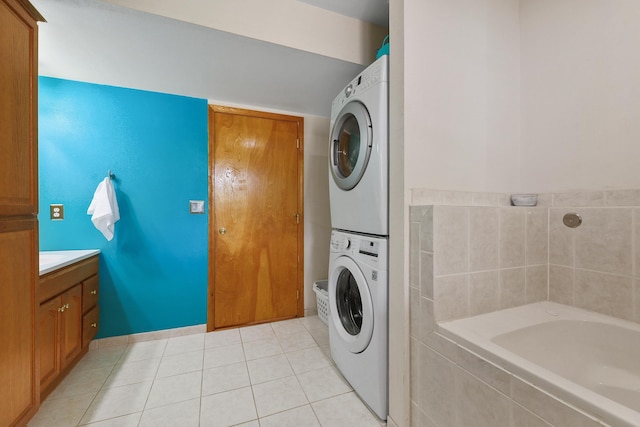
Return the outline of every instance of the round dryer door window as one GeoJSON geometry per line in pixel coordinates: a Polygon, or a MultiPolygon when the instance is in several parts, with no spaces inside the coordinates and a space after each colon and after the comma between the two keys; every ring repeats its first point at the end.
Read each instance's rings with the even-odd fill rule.
{"type": "Polygon", "coordinates": [[[345,105],[338,115],[333,128],[331,138],[330,161],[333,178],[340,189],[350,190],[356,186],[364,174],[368,163],[372,148],[372,129],[370,116],[364,105],[357,101],[351,101],[345,105]]]}
{"type": "Polygon", "coordinates": [[[366,349],[371,339],[373,331],[373,308],[371,296],[364,275],[353,260],[344,256],[337,259],[334,264],[330,279],[330,290],[331,294],[329,298],[331,317],[340,338],[352,353],[359,353],[366,349]]]}

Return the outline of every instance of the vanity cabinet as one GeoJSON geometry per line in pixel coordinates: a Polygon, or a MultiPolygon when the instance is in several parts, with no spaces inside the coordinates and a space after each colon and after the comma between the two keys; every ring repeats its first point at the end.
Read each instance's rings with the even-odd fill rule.
{"type": "Polygon", "coordinates": [[[98,331],[98,295],[99,289],[98,256],[90,258],[60,269],[40,277],[39,341],[40,357],[40,378],[41,398],[46,397],[64,377],[87,350],[90,342],[98,331]]]}
{"type": "Polygon", "coordinates": [[[27,0],[0,0],[0,301],[2,307],[0,317],[0,426],[24,426],[37,410],[39,405],[38,375],[36,338],[37,328],[38,241],[37,148],[37,53],[37,21],[45,21],[27,0]]]}

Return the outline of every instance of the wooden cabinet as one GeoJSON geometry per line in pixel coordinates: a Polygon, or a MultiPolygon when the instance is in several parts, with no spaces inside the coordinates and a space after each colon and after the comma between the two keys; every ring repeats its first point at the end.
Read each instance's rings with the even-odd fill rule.
{"type": "Polygon", "coordinates": [[[0,312],[0,405],[0,426],[24,425],[37,410],[39,403],[36,336],[37,326],[36,322],[38,266],[37,177],[37,22],[43,18],[26,0],[0,0],[0,301],[2,305],[0,312]]]}
{"type": "Polygon", "coordinates": [[[97,332],[98,321],[97,317],[98,309],[98,256],[90,258],[52,272],[40,278],[39,336],[38,340],[40,352],[40,378],[41,398],[46,397],[86,352],[90,342],[97,332]]]}

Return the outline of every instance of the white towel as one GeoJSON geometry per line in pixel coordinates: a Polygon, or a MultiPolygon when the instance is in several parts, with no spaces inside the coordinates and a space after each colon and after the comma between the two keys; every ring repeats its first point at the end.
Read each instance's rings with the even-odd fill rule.
{"type": "Polygon", "coordinates": [[[93,198],[87,211],[87,215],[92,215],[91,219],[94,225],[105,237],[110,242],[114,235],[115,223],[120,219],[119,210],[114,188],[110,178],[106,177],[98,186],[95,191],[93,198]]]}

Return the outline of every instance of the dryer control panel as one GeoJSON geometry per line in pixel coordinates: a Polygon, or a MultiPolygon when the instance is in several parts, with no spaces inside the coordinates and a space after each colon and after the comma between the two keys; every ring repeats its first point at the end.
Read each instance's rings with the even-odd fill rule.
{"type": "Polygon", "coordinates": [[[360,234],[338,230],[333,230],[331,235],[330,246],[330,252],[335,256],[339,256],[346,255],[367,265],[374,266],[378,269],[387,270],[387,261],[388,241],[386,237],[382,237],[360,234]]]}

